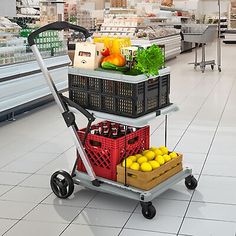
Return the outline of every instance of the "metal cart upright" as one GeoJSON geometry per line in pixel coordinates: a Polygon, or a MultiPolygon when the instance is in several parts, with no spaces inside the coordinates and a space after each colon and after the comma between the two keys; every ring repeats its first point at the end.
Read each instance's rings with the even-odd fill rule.
{"type": "Polygon", "coordinates": [[[103,178],[96,176],[90,163],[81,141],[78,135],[78,127],[75,120],[74,111],[78,111],[87,117],[88,123],[86,133],[83,141],[85,141],[92,123],[95,119],[95,117],[102,118],[112,121],[121,122],[127,126],[127,125],[139,127],[146,125],[151,120],[163,114],[165,118],[165,145],[167,141],[167,114],[177,110],[177,107],[173,104],[168,107],[161,109],[138,118],[134,119],[98,112],[90,112],[75,103],[68,98],[58,93],[57,89],[41,55],[35,43],[34,39],[41,33],[48,30],[59,30],[70,29],[84,33],[85,38],[90,39],[90,33],[85,29],[79,26],[73,25],[66,22],[55,22],[42,27],[33,32],[28,38],[28,42],[44,75],[48,85],[64,119],[66,124],[70,130],[78,153],[86,169],[87,173],[80,172],[76,169],[78,158],[76,160],[71,174],[62,170],[56,171],[51,177],[51,187],[56,196],[63,199],[67,198],[74,192],[74,184],[78,184],[85,187],[98,191],[120,196],[135,200],[140,201],[142,209],[142,213],[145,218],[151,219],[156,215],[156,210],[151,201],[159,195],[180,181],[185,179],[185,184],[188,189],[194,190],[197,186],[197,181],[192,174],[192,169],[186,168],[150,190],[146,191],[103,178]]]}

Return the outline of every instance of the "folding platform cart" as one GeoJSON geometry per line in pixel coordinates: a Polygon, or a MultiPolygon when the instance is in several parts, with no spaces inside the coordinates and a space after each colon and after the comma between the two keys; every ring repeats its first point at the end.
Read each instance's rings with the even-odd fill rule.
{"type": "Polygon", "coordinates": [[[35,43],[34,39],[41,33],[48,30],[59,30],[70,29],[81,32],[85,35],[85,38],[90,39],[90,33],[85,29],[79,26],[73,25],[66,22],[56,22],[45,26],[33,32],[28,38],[28,42],[44,75],[50,89],[64,119],[66,124],[70,130],[74,139],[75,145],[80,158],[77,158],[71,174],[68,173],[62,170],[55,172],[51,177],[51,187],[56,196],[64,199],[69,197],[73,192],[75,183],[85,187],[98,191],[120,196],[135,200],[140,201],[142,209],[143,216],[148,219],[152,219],[157,212],[151,202],[152,200],[175,184],[184,179],[186,187],[193,190],[197,187],[197,180],[193,177],[191,169],[187,168],[174,175],[155,187],[148,191],[133,187],[110,180],[96,176],[86,153],[83,147],[83,145],[88,135],[92,123],[95,119],[95,117],[125,124],[125,131],[128,125],[137,127],[141,127],[147,124],[151,120],[156,118],[157,116],[164,115],[165,119],[165,146],[167,141],[167,115],[171,112],[178,110],[176,106],[172,104],[162,109],[159,109],[143,116],[136,118],[129,118],[112,114],[108,114],[103,112],[95,111],[90,112],[68,98],[58,93],[51,76],[35,43]],[[84,138],[82,143],[78,133],[79,129],[76,125],[74,111],[84,114],[88,119],[88,123],[84,138]],[[76,169],[78,161],[81,158],[87,173],[80,172],[76,169]]]}

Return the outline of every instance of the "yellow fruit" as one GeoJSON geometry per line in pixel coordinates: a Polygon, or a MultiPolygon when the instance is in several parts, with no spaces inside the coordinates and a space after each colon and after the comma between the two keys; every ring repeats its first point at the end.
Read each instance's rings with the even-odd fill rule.
{"type": "Polygon", "coordinates": [[[153,151],[154,151],[159,148],[156,147],[152,147],[148,150],[153,151]]]}
{"type": "Polygon", "coordinates": [[[155,149],[154,152],[156,156],[163,155],[163,152],[159,149],[155,149]]]}
{"type": "Polygon", "coordinates": [[[167,147],[163,146],[162,145],[159,149],[164,153],[162,154],[168,154],[169,151],[167,147]]]}
{"type": "Polygon", "coordinates": [[[144,150],[142,153],[142,155],[146,155],[144,154],[150,151],[149,150],[144,150]]]}
{"type": "Polygon", "coordinates": [[[160,168],[160,165],[158,161],[154,160],[147,162],[150,163],[153,169],[153,170],[158,168],[159,166],[160,168]]]}
{"type": "Polygon", "coordinates": [[[172,158],[177,158],[178,156],[176,152],[173,152],[168,155],[172,158]]]}
{"type": "Polygon", "coordinates": [[[134,155],[138,158],[143,156],[141,154],[138,154],[134,155]]]}
{"type": "Polygon", "coordinates": [[[171,157],[169,155],[165,154],[166,155],[163,155],[164,160],[165,158],[165,162],[167,162],[171,160],[171,157]]]}
{"type": "Polygon", "coordinates": [[[140,167],[139,163],[135,162],[131,164],[133,165],[130,166],[130,169],[135,170],[139,170],[140,168],[140,167]]]}
{"type": "Polygon", "coordinates": [[[149,151],[145,153],[144,156],[148,158],[148,160],[153,160],[155,157],[155,153],[153,151],[149,151]]]}
{"type": "MultiPolygon", "coordinates": [[[[129,168],[130,168],[130,167],[132,164],[133,163],[131,159],[127,158],[126,159],[126,167],[129,168]]],[[[125,166],[125,160],[123,160],[122,165],[124,168],[125,166]]]]}
{"type": "Polygon", "coordinates": [[[163,165],[165,162],[165,160],[163,156],[158,156],[154,159],[161,165],[163,165]]]}
{"type": "Polygon", "coordinates": [[[139,158],[138,158],[137,162],[140,164],[141,164],[148,161],[147,157],[143,156],[139,158]]]}
{"type": "Polygon", "coordinates": [[[132,162],[136,162],[137,158],[136,156],[130,156],[127,158],[132,160],[132,162]]]}
{"type": "Polygon", "coordinates": [[[141,170],[145,172],[147,172],[152,171],[152,167],[150,163],[146,162],[144,163],[142,163],[141,166],[141,170]]]}

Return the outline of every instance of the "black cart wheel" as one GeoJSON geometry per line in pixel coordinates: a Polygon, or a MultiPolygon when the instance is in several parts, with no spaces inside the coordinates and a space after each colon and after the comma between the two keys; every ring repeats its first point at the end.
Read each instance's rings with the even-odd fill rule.
{"type": "Polygon", "coordinates": [[[221,71],[221,67],[219,65],[218,70],[220,73],[221,71]]]}
{"type": "Polygon", "coordinates": [[[61,170],[60,171],[56,171],[51,177],[50,184],[53,192],[58,198],[65,199],[67,198],[73,193],[74,189],[74,183],[72,178],[70,174],[65,171],[61,170]]]}
{"type": "Polygon", "coordinates": [[[152,219],[154,218],[156,214],[156,210],[154,206],[153,206],[151,202],[145,203],[141,202],[142,210],[142,212],[143,216],[147,219],[152,219]]]}
{"type": "Polygon", "coordinates": [[[214,70],[214,65],[211,65],[211,69],[214,70]]]}
{"type": "Polygon", "coordinates": [[[192,190],[196,189],[196,188],[198,184],[198,182],[194,176],[191,175],[189,176],[185,179],[185,184],[188,189],[192,190]]]}

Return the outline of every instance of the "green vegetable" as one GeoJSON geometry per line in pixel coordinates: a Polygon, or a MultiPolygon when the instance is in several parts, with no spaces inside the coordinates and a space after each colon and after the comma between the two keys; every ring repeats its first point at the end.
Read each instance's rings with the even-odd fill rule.
{"type": "Polygon", "coordinates": [[[123,71],[121,72],[127,71],[128,68],[126,66],[120,67],[113,64],[109,62],[103,62],[101,65],[102,68],[105,69],[114,70],[119,71],[123,71]]]}
{"type": "Polygon", "coordinates": [[[159,74],[159,69],[161,69],[163,67],[164,63],[164,56],[162,51],[157,45],[153,44],[153,45],[146,49],[140,49],[137,54],[137,59],[136,57],[137,64],[135,65],[135,69],[139,70],[144,73],[148,76],[154,76],[159,74]]]}

